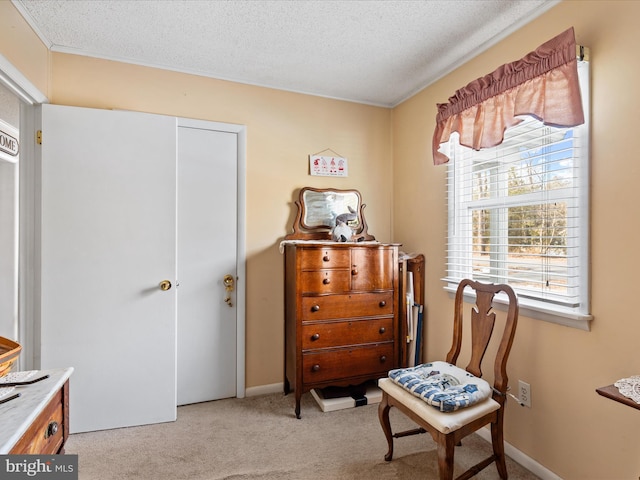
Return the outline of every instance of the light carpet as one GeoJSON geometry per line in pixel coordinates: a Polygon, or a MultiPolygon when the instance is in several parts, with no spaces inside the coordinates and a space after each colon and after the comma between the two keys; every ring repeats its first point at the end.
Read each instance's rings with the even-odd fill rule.
{"type": "MultiPolygon", "coordinates": [[[[294,418],[294,395],[271,394],[241,399],[228,399],[179,407],[177,422],[70,435],[65,453],[79,455],[79,480],[117,479],[122,480],[146,479],[153,480],[303,480],[310,479],[337,480],[438,479],[437,456],[434,443],[428,434],[395,439],[394,458],[390,463],[384,460],[387,444],[378,420],[376,404],[323,413],[310,394],[302,395],[302,419],[294,418]]],[[[477,435],[470,435],[456,449],[455,466],[457,475],[491,453],[491,445],[477,435]]],[[[536,476],[508,458],[507,466],[510,480],[535,480],[536,476]]],[[[406,417],[392,408],[391,421],[394,431],[415,427],[406,417]]],[[[495,465],[490,465],[475,478],[482,480],[499,478],[495,465]]]]}

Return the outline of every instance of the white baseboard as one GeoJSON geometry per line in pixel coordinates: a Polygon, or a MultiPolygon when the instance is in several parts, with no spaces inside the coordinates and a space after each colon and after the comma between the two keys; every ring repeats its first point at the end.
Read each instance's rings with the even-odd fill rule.
{"type": "MultiPolygon", "coordinates": [[[[505,452],[510,458],[537,476],[542,480],[561,480],[563,479],[522,452],[507,442],[504,442],[505,452]]],[[[489,427],[484,427],[475,432],[483,439],[490,443],[491,441],[491,435],[489,427]]]]}
{"type": "Polygon", "coordinates": [[[257,386],[255,387],[249,387],[245,389],[245,396],[248,397],[256,396],[275,393],[284,393],[284,383],[276,383],[274,384],[257,386]]]}

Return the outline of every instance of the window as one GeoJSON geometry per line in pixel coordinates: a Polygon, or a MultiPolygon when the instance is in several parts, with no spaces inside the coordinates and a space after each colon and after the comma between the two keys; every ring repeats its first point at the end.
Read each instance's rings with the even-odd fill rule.
{"type": "MultiPolygon", "coordinates": [[[[506,130],[503,144],[478,151],[458,145],[456,133],[441,148],[452,160],[448,165],[448,224],[447,287],[454,289],[462,278],[472,278],[479,281],[510,284],[518,294],[521,308],[527,315],[573,326],[588,329],[589,309],[588,233],[589,229],[589,160],[588,123],[572,128],[549,127],[531,116],[522,116],[522,122],[506,130]]],[[[578,68],[585,114],[588,119],[588,62],[579,62],[578,68]]]]}

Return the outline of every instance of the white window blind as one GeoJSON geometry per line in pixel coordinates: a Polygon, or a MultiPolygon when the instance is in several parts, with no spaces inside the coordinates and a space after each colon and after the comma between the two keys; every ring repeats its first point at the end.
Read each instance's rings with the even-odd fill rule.
{"type": "MultiPolygon", "coordinates": [[[[449,212],[447,266],[446,282],[452,287],[465,278],[494,283],[509,283],[523,301],[530,300],[531,305],[543,305],[547,309],[587,315],[589,309],[588,294],[588,222],[589,218],[588,175],[588,123],[573,128],[558,128],[544,125],[532,116],[522,116],[522,122],[506,130],[503,143],[495,147],[476,151],[459,145],[454,134],[447,147],[451,160],[448,165],[448,198],[449,212]]],[[[584,104],[588,96],[588,62],[580,62],[581,87],[584,104]]]]}

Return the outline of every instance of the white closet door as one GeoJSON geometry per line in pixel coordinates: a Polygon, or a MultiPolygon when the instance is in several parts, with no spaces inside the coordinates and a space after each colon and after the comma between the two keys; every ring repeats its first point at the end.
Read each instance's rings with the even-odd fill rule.
{"type": "Polygon", "coordinates": [[[175,284],[176,256],[176,118],[138,113],[43,105],[42,110],[41,336],[41,368],[75,367],[70,383],[70,432],[78,432],[171,421],[176,419],[176,288],[162,291],[158,286],[163,279],[175,284]]]}
{"type": "MultiPolygon", "coordinates": [[[[178,405],[236,396],[236,356],[237,302],[236,298],[237,230],[237,134],[213,130],[205,126],[195,127],[179,126],[178,131],[178,386],[178,405]],[[223,281],[226,274],[234,279],[233,291],[227,293],[223,281]]],[[[191,125],[203,125],[204,122],[191,121],[191,125]]]]}

